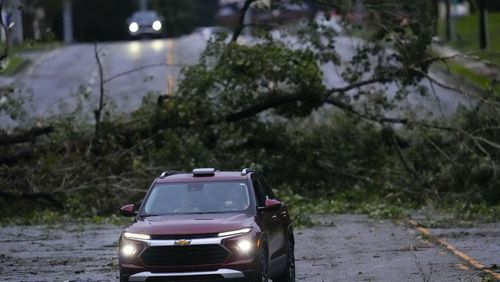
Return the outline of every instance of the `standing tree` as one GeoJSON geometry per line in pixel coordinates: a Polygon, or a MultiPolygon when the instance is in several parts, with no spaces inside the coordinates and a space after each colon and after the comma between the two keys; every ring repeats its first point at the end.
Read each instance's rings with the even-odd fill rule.
{"type": "Polygon", "coordinates": [[[478,4],[479,10],[479,41],[480,49],[487,49],[488,45],[487,35],[488,31],[487,26],[487,18],[486,1],[484,0],[479,0],[479,6],[478,4]]]}
{"type": "Polygon", "coordinates": [[[1,34],[5,35],[4,42],[5,40],[5,42],[0,53],[0,68],[2,67],[5,61],[8,57],[9,56],[11,40],[10,37],[10,32],[11,28],[10,28],[9,24],[4,17],[5,10],[6,4],[6,0],[0,0],[0,22],[1,34]]]}

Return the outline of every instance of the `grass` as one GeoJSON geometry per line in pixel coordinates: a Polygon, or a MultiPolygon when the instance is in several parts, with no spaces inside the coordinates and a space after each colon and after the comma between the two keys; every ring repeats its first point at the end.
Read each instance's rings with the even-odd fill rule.
{"type": "Polygon", "coordinates": [[[132,220],[132,219],[117,215],[114,214],[106,216],[96,216],[98,215],[83,217],[85,216],[76,216],[63,212],[59,212],[48,210],[43,210],[16,217],[12,217],[0,218],[0,226],[19,225],[48,225],[52,226],[60,224],[72,223],[83,224],[93,224],[102,225],[100,224],[121,226],[129,224],[132,220]]]}
{"type": "Polygon", "coordinates": [[[461,199],[452,199],[437,201],[430,200],[425,203],[417,203],[406,201],[396,195],[384,195],[377,193],[371,193],[361,190],[353,189],[352,191],[346,192],[333,196],[327,196],[319,198],[310,198],[299,195],[288,190],[282,191],[277,191],[280,199],[286,203],[290,211],[295,226],[300,228],[316,225],[311,215],[336,213],[365,214],[372,218],[383,219],[390,219],[400,221],[404,221],[416,214],[424,214],[426,218],[421,221],[427,226],[438,227],[461,226],[471,226],[478,223],[493,222],[497,221],[500,217],[500,206],[496,205],[489,205],[485,203],[467,203],[461,199]]]}
{"type": "MultiPolygon", "coordinates": [[[[479,45],[479,22],[477,14],[471,15],[456,19],[455,24],[456,36],[456,40],[449,44],[455,48],[463,52],[480,57],[481,59],[489,61],[499,66],[500,66],[500,12],[490,12],[488,15],[488,27],[489,35],[488,33],[489,45],[487,50],[480,50],[479,45]]],[[[441,23],[441,27],[440,30],[444,30],[444,23],[441,23]]],[[[443,31],[440,35],[444,35],[443,31]]]]}
{"type": "MultiPolygon", "coordinates": [[[[38,51],[44,51],[53,49],[58,47],[62,44],[58,42],[42,42],[30,41],[26,41],[22,44],[18,45],[14,45],[11,47],[10,54],[12,55],[23,52],[38,51]]],[[[4,48],[4,43],[0,43],[0,50],[4,48]]]]}
{"type": "MultiPolygon", "coordinates": [[[[287,204],[289,210],[296,228],[305,228],[318,224],[313,219],[313,215],[322,214],[364,214],[377,219],[390,219],[403,222],[415,215],[419,215],[419,223],[425,226],[434,228],[438,227],[471,226],[480,223],[494,222],[500,219],[500,205],[489,205],[485,203],[467,203],[461,199],[450,199],[446,201],[429,201],[425,203],[416,203],[405,201],[395,195],[384,195],[376,193],[370,193],[355,188],[351,191],[332,196],[328,196],[317,198],[302,196],[289,190],[276,191],[280,199],[287,204]]],[[[60,211],[43,210],[12,217],[0,218],[0,226],[17,225],[53,225],[69,223],[88,224],[101,224],[121,226],[129,224],[131,219],[114,214],[103,216],[82,216],[60,211]]]]}
{"type": "Polygon", "coordinates": [[[459,76],[460,78],[464,78],[481,88],[487,90],[492,90],[497,93],[500,93],[500,84],[492,85],[492,78],[475,72],[472,70],[458,63],[449,60],[446,64],[441,67],[448,69],[452,73],[459,76]]]}
{"type": "MultiPolygon", "coordinates": [[[[58,47],[61,44],[57,42],[43,42],[27,41],[22,44],[12,46],[12,47],[9,53],[9,58],[5,69],[0,69],[0,75],[10,75],[14,74],[19,71],[28,64],[29,60],[23,59],[23,57],[19,54],[24,52],[41,51],[50,50],[58,47]]],[[[0,42],[0,50],[3,50],[5,44],[0,42]]]]}
{"type": "Polygon", "coordinates": [[[20,70],[25,66],[27,65],[28,61],[17,55],[14,55],[9,57],[5,68],[4,69],[0,69],[0,75],[10,75],[14,74],[20,70]]]}
{"type": "MultiPolygon", "coordinates": [[[[479,25],[478,14],[474,14],[456,19],[455,24],[456,39],[448,44],[452,47],[464,53],[472,56],[476,56],[482,60],[487,61],[496,65],[500,68],[500,12],[492,12],[488,14],[488,40],[489,45],[486,50],[479,49],[479,25]]],[[[479,87],[486,90],[491,90],[500,94],[500,86],[496,85],[491,86],[492,78],[486,75],[478,73],[456,62],[450,61],[443,67],[448,69],[459,77],[464,78],[479,87]]],[[[445,23],[440,21],[440,34],[444,38],[445,23]]]]}

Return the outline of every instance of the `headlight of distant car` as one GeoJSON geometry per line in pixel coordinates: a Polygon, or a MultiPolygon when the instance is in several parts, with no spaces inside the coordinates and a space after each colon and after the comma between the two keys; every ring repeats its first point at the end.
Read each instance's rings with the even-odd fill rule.
{"type": "Polygon", "coordinates": [[[161,30],[162,26],[162,23],[161,22],[157,20],[158,21],[156,21],[152,24],[152,28],[156,31],[157,31],[161,30]]]}
{"type": "Polygon", "coordinates": [[[137,32],[139,30],[139,26],[138,23],[134,22],[130,23],[129,27],[129,31],[133,33],[137,32]]]}

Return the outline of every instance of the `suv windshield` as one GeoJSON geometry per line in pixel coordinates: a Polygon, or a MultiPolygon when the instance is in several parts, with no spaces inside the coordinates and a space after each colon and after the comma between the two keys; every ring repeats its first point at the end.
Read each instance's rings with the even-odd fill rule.
{"type": "Polygon", "coordinates": [[[214,213],[237,212],[246,210],[250,206],[250,201],[247,184],[239,181],[226,182],[201,182],[179,183],[157,184],[153,189],[146,200],[143,212],[145,216],[150,215],[179,214],[202,213],[214,213]]]}

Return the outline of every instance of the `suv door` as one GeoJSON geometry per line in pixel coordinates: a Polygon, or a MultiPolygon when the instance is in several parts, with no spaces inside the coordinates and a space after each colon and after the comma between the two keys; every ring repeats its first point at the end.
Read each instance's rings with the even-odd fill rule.
{"type": "Polygon", "coordinates": [[[268,233],[268,247],[269,253],[270,263],[272,263],[272,259],[279,255],[278,251],[279,251],[281,247],[279,241],[279,234],[281,227],[278,221],[277,211],[272,211],[261,209],[265,207],[265,201],[267,198],[267,196],[262,186],[261,186],[256,173],[253,173],[251,177],[253,189],[254,189],[257,203],[258,210],[257,215],[261,223],[261,228],[268,233]]]}
{"type": "MultiPolygon", "coordinates": [[[[286,239],[288,226],[290,221],[288,215],[287,208],[282,204],[280,208],[272,211],[272,219],[276,229],[272,239],[273,247],[275,248],[274,253],[273,259],[279,258],[283,259],[286,255],[287,250],[286,239]]],[[[268,184],[263,175],[259,174],[257,178],[259,182],[261,188],[264,192],[266,196],[266,199],[273,199],[278,200],[275,195],[271,188],[268,184]]]]}

